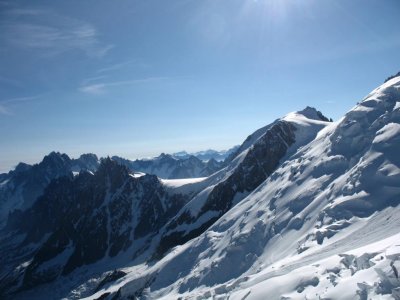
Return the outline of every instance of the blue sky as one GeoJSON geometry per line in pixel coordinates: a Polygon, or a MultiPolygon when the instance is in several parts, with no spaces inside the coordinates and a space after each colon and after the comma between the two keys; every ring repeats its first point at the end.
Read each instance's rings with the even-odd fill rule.
{"type": "Polygon", "coordinates": [[[0,1],[0,172],[6,172],[20,161],[36,162],[53,149],[76,157],[81,153],[92,152],[101,156],[117,154],[129,158],[143,157],[182,150],[224,149],[240,143],[254,130],[291,111],[299,110],[308,105],[316,107],[328,116],[337,119],[390,75],[400,71],[400,0],[310,0],[306,1],[284,0],[219,0],[67,1],[38,1],[0,1]]]}

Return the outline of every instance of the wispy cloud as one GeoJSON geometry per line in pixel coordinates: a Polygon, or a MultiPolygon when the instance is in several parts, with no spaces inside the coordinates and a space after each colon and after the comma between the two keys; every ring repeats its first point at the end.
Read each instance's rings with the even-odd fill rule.
{"type": "Polygon", "coordinates": [[[104,80],[109,77],[105,75],[98,75],[100,76],[95,76],[89,77],[83,80],[82,85],[84,86],[89,85],[89,84],[97,81],[104,80]]]}
{"type": "Polygon", "coordinates": [[[148,67],[148,65],[142,62],[140,62],[136,59],[131,59],[133,60],[129,60],[122,62],[116,63],[100,69],[97,72],[98,74],[107,73],[112,71],[119,70],[125,67],[133,65],[141,67],[148,67]]]}
{"type": "Polygon", "coordinates": [[[35,49],[43,51],[43,55],[56,55],[67,51],[74,50],[83,51],[87,56],[94,57],[103,57],[114,45],[101,43],[99,38],[99,34],[94,26],[89,23],[75,19],[59,15],[54,12],[48,10],[32,9],[10,9],[2,16],[3,20],[0,24],[0,31],[4,45],[10,47],[15,47],[28,50],[35,49]]]}
{"type": "Polygon", "coordinates": [[[22,8],[12,8],[7,11],[7,14],[12,15],[18,16],[29,15],[42,15],[45,13],[50,13],[50,11],[44,9],[22,8]]]}
{"type": "Polygon", "coordinates": [[[122,69],[133,65],[141,67],[147,67],[148,65],[140,62],[136,59],[132,59],[106,66],[97,70],[95,74],[97,75],[84,79],[80,88],[78,89],[82,92],[90,94],[97,95],[105,93],[106,89],[114,86],[129,85],[151,81],[164,79],[167,77],[153,77],[142,79],[125,80],[109,82],[103,82],[112,75],[108,74],[114,71],[122,69]]]}
{"type": "Polygon", "coordinates": [[[25,102],[34,100],[40,98],[41,95],[38,95],[34,96],[29,96],[23,97],[11,98],[0,100],[0,114],[5,115],[14,115],[13,111],[10,108],[10,106],[21,102],[25,102]]]}
{"type": "Polygon", "coordinates": [[[40,96],[41,95],[37,95],[35,96],[31,96],[21,97],[11,98],[0,100],[0,103],[5,104],[11,103],[24,102],[34,100],[39,98],[40,96]]]}
{"type": "Polygon", "coordinates": [[[103,94],[105,91],[106,84],[91,84],[89,85],[83,86],[79,88],[80,91],[88,94],[97,95],[103,94]]]}
{"type": "Polygon", "coordinates": [[[96,95],[104,94],[109,88],[120,86],[133,85],[143,83],[147,83],[157,81],[171,79],[168,77],[148,77],[148,78],[117,81],[104,83],[99,83],[84,85],[79,88],[79,91],[89,94],[96,95]]]}

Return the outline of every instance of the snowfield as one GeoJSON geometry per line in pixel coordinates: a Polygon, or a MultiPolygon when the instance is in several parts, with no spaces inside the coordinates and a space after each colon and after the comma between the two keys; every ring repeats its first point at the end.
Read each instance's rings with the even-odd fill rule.
{"type": "MultiPolygon", "coordinates": [[[[152,264],[143,264],[124,269],[129,274],[87,298],[95,299],[107,293],[124,299],[134,295],[142,299],[357,299],[400,299],[400,209],[400,78],[396,77],[377,88],[340,120],[323,128],[314,139],[293,153],[254,191],[242,200],[199,237],[173,249],[162,259],[152,264]]],[[[293,122],[304,125],[302,118],[293,114],[286,116],[293,122]]],[[[301,136],[307,138],[305,129],[301,136]]]]}
{"type": "Polygon", "coordinates": [[[201,177],[199,178],[195,178],[177,179],[161,179],[161,181],[165,186],[172,187],[180,187],[187,184],[196,183],[200,182],[206,179],[208,177],[201,177]]]}

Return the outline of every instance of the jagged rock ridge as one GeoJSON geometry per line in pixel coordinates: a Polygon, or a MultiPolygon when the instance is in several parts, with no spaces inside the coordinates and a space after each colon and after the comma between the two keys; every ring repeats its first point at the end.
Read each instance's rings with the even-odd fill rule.
{"type": "Polygon", "coordinates": [[[0,280],[0,292],[7,293],[27,289],[52,281],[59,277],[70,273],[81,266],[94,263],[105,257],[113,257],[129,249],[133,258],[133,249],[139,250],[143,242],[134,243],[147,236],[154,234],[164,224],[185,204],[186,198],[179,194],[169,194],[155,175],[146,175],[135,178],[130,174],[128,169],[109,159],[103,159],[96,173],[82,172],[76,176],[64,176],[52,181],[32,207],[24,211],[14,211],[8,219],[7,225],[2,231],[6,234],[0,246],[2,271],[2,276],[9,271],[8,275],[0,280]],[[29,264],[23,265],[27,257],[31,257],[29,264]]]}

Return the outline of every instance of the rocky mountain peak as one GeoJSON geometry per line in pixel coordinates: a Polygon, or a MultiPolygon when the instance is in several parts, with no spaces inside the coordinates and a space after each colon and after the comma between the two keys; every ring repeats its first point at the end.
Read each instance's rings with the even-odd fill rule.
{"type": "Polygon", "coordinates": [[[71,160],[68,156],[68,155],[53,151],[54,152],[52,152],[44,157],[41,163],[45,165],[60,166],[68,164],[71,160]]]}
{"type": "Polygon", "coordinates": [[[324,121],[329,122],[327,121],[332,121],[325,116],[319,111],[316,108],[308,106],[306,108],[302,110],[297,112],[297,113],[302,115],[310,119],[324,121]]]}
{"type": "Polygon", "coordinates": [[[97,163],[99,159],[98,158],[96,154],[90,153],[85,153],[87,154],[82,154],[79,158],[79,160],[89,163],[93,163],[91,164],[97,163]]]}
{"type": "Polygon", "coordinates": [[[129,175],[129,171],[127,167],[123,165],[118,163],[110,158],[111,157],[107,157],[102,159],[101,160],[97,173],[96,171],[96,175],[103,176],[108,176],[112,177],[118,175],[127,176],[129,175]]]}
{"type": "Polygon", "coordinates": [[[175,160],[170,154],[162,153],[156,158],[159,160],[175,160]]]}
{"type": "Polygon", "coordinates": [[[396,77],[400,77],[400,72],[398,72],[398,73],[388,77],[384,82],[385,83],[390,80],[396,77]]]}
{"type": "Polygon", "coordinates": [[[29,170],[32,166],[28,164],[21,162],[16,166],[16,167],[14,171],[14,172],[18,173],[23,172],[29,170]]]}

